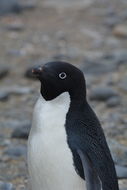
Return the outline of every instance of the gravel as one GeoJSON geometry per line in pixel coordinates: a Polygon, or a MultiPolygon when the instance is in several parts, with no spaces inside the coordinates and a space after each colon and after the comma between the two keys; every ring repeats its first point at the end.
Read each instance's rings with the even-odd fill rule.
{"type": "Polygon", "coordinates": [[[0,101],[4,102],[8,100],[9,98],[9,93],[7,92],[0,92],[0,101]]]}
{"type": "Polygon", "coordinates": [[[107,107],[115,107],[119,106],[121,102],[121,98],[118,96],[114,96],[116,97],[112,97],[108,99],[106,103],[107,107]]]}
{"type": "Polygon", "coordinates": [[[14,158],[24,156],[26,156],[26,146],[22,145],[18,145],[14,146],[16,145],[12,146],[11,144],[11,146],[6,149],[5,148],[4,154],[8,155],[9,157],[14,158]]]}
{"type": "Polygon", "coordinates": [[[6,182],[0,181],[0,190],[15,190],[15,186],[14,188],[13,184],[6,182]]]}
{"type": "Polygon", "coordinates": [[[116,169],[117,175],[119,179],[127,179],[127,167],[120,166],[116,165],[115,167],[116,169]]]}
{"type": "Polygon", "coordinates": [[[113,33],[116,37],[125,38],[127,38],[127,25],[121,24],[118,25],[114,28],[113,33]]]}
{"type": "Polygon", "coordinates": [[[84,73],[94,75],[102,75],[112,72],[116,71],[117,67],[116,63],[114,61],[110,60],[105,60],[104,58],[104,60],[101,58],[96,60],[88,59],[88,58],[84,61],[84,65],[82,67],[82,71],[83,69],[84,73]]]}
{"type": "Polygon", "coordinates": [[[126,92],[127,92],[127,76],[123,76],[123,77],[119,83],[119,85],[120,89],[126,92]]]}
{"type": "Polygon", "coordinates": [[[12,138],[23,139],[27,139],[30,131],[31,125],[23,125],[25,126],[18,127],[14,129],[11,135],[12,138]]]}
{"type": "Polygon", "coordinates": [[[120,144],[116,141],[112,139],[108,139],[107,141],[111,151],[114,161],[117,165],[123,166],[127,166],[127,147],[121,144],[120,144]]]}
{"type": "Polygon", "coordinates": [[[22,7],[21,6],[17,0],[0,0],[0,15],[4,15],[10,13],[20,13],[22,11],[22,7]]]}
{"type": "Polygon", "coordinates": [[[28,177],[26,162],[26,146],[30,128],[34,104],[39,90],[39,83],[33,80],[28,80],[28,78],[32,78],[31,67],[53,60],[61,60],[69,62],[82,69],[86,77],[88,95],[88,99],[90,94],[95,101],[91,101],[92,106],[99,117],[103,125],[105,133],[110,139],[108,142],[117,168],[119,180],[120,189],[127,189],[126,169],[127,167],[127,103],[126,99],[127,93],[127,39],[125,36],[125,32],[127,13],[127,0],[115,1],[104,0],[103,2],[100,0],[81,1],[71,0],[44,0],[42,3],[42,0],[0,0],[0,29],[0,81],[0,132],[0,177],[2,184],[12,184],[5,186],[5,190],[14,187],[18,190],[24,190],[30,187],[26,185],[28,177]],[[114,28],[124,26],[124,34],[120,37],[114,33],[114,28]],[[2,3],[6,4],[3,7],[2,3]]]}
{"type": "Polygon", "coordinates": [[[8,75],[9,71],[9,67],[7,67],[1,64],[0,67],[0,79],[2,79],[8,75]]]}
{"type": "Polygon", "coordinates": [[[89,94],[90,100],[101,101],[106,101],[113,97],[118,97],[118,93],[113,89],[111,87],[105,86],[101,86],[94,88],[90,91],[90,96],[89,94]]]}

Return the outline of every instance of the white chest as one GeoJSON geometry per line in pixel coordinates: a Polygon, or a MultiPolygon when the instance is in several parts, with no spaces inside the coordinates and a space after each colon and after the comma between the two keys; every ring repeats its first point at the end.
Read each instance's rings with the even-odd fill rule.
{"type": "Polygon", "coordinates": [[[28,142],[28,164],[31,181],[32,190],[84,190],[84,182],[76,173],[73,165],[73,161],[71,152],[68,146],[67,141],[66,133],[64,125],[66,120],[66,115],[68,111],[70,103],[70,98],[68,93],[64,93],[52,101],[45,101],[41,96],[35,106],[33,117],[32,130],[31,128],[30,136],[28,142]]]}

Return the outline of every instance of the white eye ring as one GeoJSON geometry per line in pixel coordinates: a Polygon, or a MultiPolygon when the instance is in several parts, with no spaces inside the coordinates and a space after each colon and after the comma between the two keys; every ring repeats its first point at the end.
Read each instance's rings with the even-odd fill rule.
{"type": "Polygon", "coordinates": [[[61,79],[65,79],[67,76],[65,72],[63,72],[59,74],[59,78],[61,79]]]}

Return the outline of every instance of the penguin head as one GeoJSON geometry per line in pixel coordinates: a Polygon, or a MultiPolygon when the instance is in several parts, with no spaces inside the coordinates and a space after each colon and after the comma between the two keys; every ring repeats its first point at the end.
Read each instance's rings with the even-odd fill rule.
{"type": "Polygon", "coordinates": [[[32,73],[40,80],[41,84],[41,94],[45,100],[51,100],[55,98],[64,92],[68,92],[72,98],[75,98],[86,94],[85,81],[83,73],[76,67],[68,63],[59,61],[57,62],[49,62],[41,66],[32,69],[32,73]]]}

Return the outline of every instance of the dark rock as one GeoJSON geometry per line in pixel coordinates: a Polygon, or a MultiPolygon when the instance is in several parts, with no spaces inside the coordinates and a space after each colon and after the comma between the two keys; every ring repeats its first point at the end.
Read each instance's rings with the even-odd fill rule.
{"type": "Polygon", "coordinates": [[[111,153],[113,157],[114,162],[118,165],[123,166],[127,166],[127,147],[118,143],[118,142],[112,139],[107,138],[107,141],[111,151],[111,153]]]}
{"type": "Polygon", "coordinates": [[[8,156],[13,158],[22,156],[26,156],[26,147],[22,145],[19,145],[13,146],[12,145],[4,151],[4,154],[8,155],[8,156]]]}
{"type": "Polygon", "coordinates": [[[91,86],[96,83],[96,79],[97,79],[95,76],[91,75],[85,75],[86,83],[87,88],[93,87],[91,86]]]}
{"type": "Polygon", "coordinates": [[[119,50],[114,52],[115,61],[116,61],[118,65],[125,64],[127,64],[127,49],[123,50],[119,50]]]}
{"type": "Polygon", "coordinates": [[[18,56],[16,57],[23,56],[25,55],[21,53],[23,52],[17,49],[13,49],[11,48],[8,52],[9,55],[14,56],[18,56]]]}
{"type": "Polygon", "coordinates": [[[118,96],[118,93],[114,90],[111,88],[107,86],[99,86],[101,87],[97,87],[91,90],[90,94],[89,98],[90,96],[90,100],[105,101],[111,98],[111,97],[115,97],[118,96]]]}
{"type": "Polygon", "coordinates": [[[3,102],[8,100],[9,98],[9,93],[5,92],[0,92],[0,101],[4,101],[3,102]]]}
{"type": "Polygon", "coordinates": [[[125,20],[127,20],[127,11],[126,10],[124,11],[125,10],[121,11],[120,15],[120,19],[124,21],[125,20]]]}
{"type": "Polygon", "coordinates": [[[120,97],[118,96],[114,96],[116,97],[111,97],[111,98],[107,100],[106,105],[109,107],[115,107],[120,105],[121,101],[120,97]]]}
{"type": "Polygon", "coordinates": [[[22,4],[22,8],[25,10],[32,10],[36,8],[37,6],[36,2],[32,1],[27,1],[29,2],[23,2],[22,4]]]}
{"type": "Polygon", "coordinates": [[[57,61],[58,60],[68,60],[69,58],[69,56],[67,55],[62,54],[58,54],[53,56],[53,60],[57,61]]]}
{"type": "Polygon", "coordinates": [[[87,59],[86,58],[85,63],[82,69],[84,72],[84,73],[89,74],[99,75],[103,75],[107,73],[115,71],[117,68],[117,67],[116,63],[111,60],[107,60],[100,58],[101,59],[93,60],[87,59]]]}
{"type": "Polygon", "coordinates": [[[110,27],[114,27],[114,26],[119,24],[126,20],[127,18],[127,11],[126,10],[124,11],[125,10],[121,11],[119,15],[115,14],[110,15],[108,14],[107,13],[107,17],[104,21],[104,24],[110,27]]]}
{"type": "Polygon", "coordinates": [[[2,15],[10,13],[20,13],[22,11],[22,7],[17,0],[0,0],[0,15],[2,15]]]}
{"type": "Polygon", "coordinates": [[[125,64],[127,63],[127,50],[125,49],[120,49],[118,50],[113,52],[107,53],[105,53],[102,55],[97,59],[93,60],[89,58],[88,60],[88,57],[85,61],[85,63],[82,69],[83,69],[86,74],[102,75],[118,70],[120,65],[125,64]]]}
{"type": "Polygon", "coordinates": [[[27,139],[30,131],[31,125],[26,125],[19,127],[15,128],[13,132],[12,133],[11,137],[13,138],[26,139],[27,139]]]}
{"type": "Polygon", "coordinates": [[[3,15],[13,13],[18,13],[16,14],[20,13],[25,10],[32,10],[36,7],[36,3],[32,2],[32,1],[21,3],[21,1],[19,0],[0,0],[0,15],[3,15]]]}
{"type": "Polygon", "coordinates": [[[127,61],[127,50],[126,49],[124,50],[120,49],[116,51],[111,53],[112,54],[108,54],[107,57],[111,60],[115,62],[118,66],[125,63],[126,65],[127,61]]]}
{"type": "Polygon", "coordinates": [[[14,188],[13,184],[6,182],[0,181],[0,190],[15,190],[15,186],[14,188]]]}
{"type": "Polygon", "coordinates": [[[115,16],[111,17],[109,17],[104,20],[104,25],[108,26],[109,27],[113,27],[120,22],[120,18],[119,18],[115,16]]]}
{"type": "Polygon", "coordinates": [[[30,92],[34,92],[32,91],[34,90],[28,87],[13,86],[9,87],[11,86],[7,86],[5,87],[1,87],[0,97],[2,97],[0,99],[4,101],[5,100],[10,96],[13,95],[20,95],[29,94],[30,92]]]}
{"type": "Polygon", "coordinates": [[[2,147],[7,146],[10,144],[10,140],[6,139],[5,136],[1,135],[0,136],[0,145],[1,147],[4,146],[2,147]]]}
{"type": "MultiPolygon", "coordinates": [[[[19,119],[16,114],[16,119],[13,119],[12,116],[13,115],[17,112],[15,110],[14,114],[12,109],[12,112],[9,116],[7,115],[4,116],[8,117],[12,119],[7,119],[0,122],[1,129],[2,128],[8,128],[12,130],[17,129],[15,128],[20,128],[24,126],[30,126],[30,122],[27,120],[25,120],[25,118],[24,113],[23,115],[24,117],[22,117],[19,119]],[[23,118],[23,120],[21,119],[23,118]]],[[[21,109],[20,112],[21,114],[21,109]]]]}
{"type": "Polygon", "coordinates": [[[9,72],[9,68],[1,65],[0,68],[0,79],[1,79],[8,75],[9,72]]]}
{"type": "Polygon", "coordinates": [[[7,30],[19,32],[24,30],[24,24],[20,22],[12,22],[14,23],[7,24],[6,27],[7,30]]]}
{"type": "Polygon", "coordinates": [[[112,137],[117,136],[119,132],[118,131],[118,127],[116,130],[116,126],[118,126],[121,122],[121,117],[122,117],[120,113],[114,112],[112,112],[112,114],[111,112],[105,120],[105,123],[109,126],[109,130],[107,130],[108,134],[108,136],[112,137]]]}
{"type": "Polygon", "coordinates": [[[86,8],[90,6],[93,2],[94,1],[88,0],[90,1],[78,0],[79,1],[73,0],[69,0],[69,2],[66,0],[62,1],[64,0],[52,0],[54,1],[50,0],[46,0],[45,2],[44,0],[44,6],[49,7],[55,8],[54,7],[57,9],[62,8],[70,8],[74,7],[72,8],[76,7],[77,9],[80,8],[86,8]]]}
{"type": "Polygon", "coordinates": [[[122,80],[120,81],[119,85],[120,89],[126,92],[127,92],[127,76],[124,76],[122,80]]]}
{"type": "Polygon", "coordinates": [[[115,168],[116,168],[117,176],[119,179],[127,179],[127,167],[123,167],[123,166],[116,165],[115,168]]]}
{"type": "Polygon", "coordinates": [[[10,88],[8,88],[8,93],[10,93],[12,95],[19,95],[28,94],[33,91],[31,88],[27,87],[13,86],[10,88]]]}

